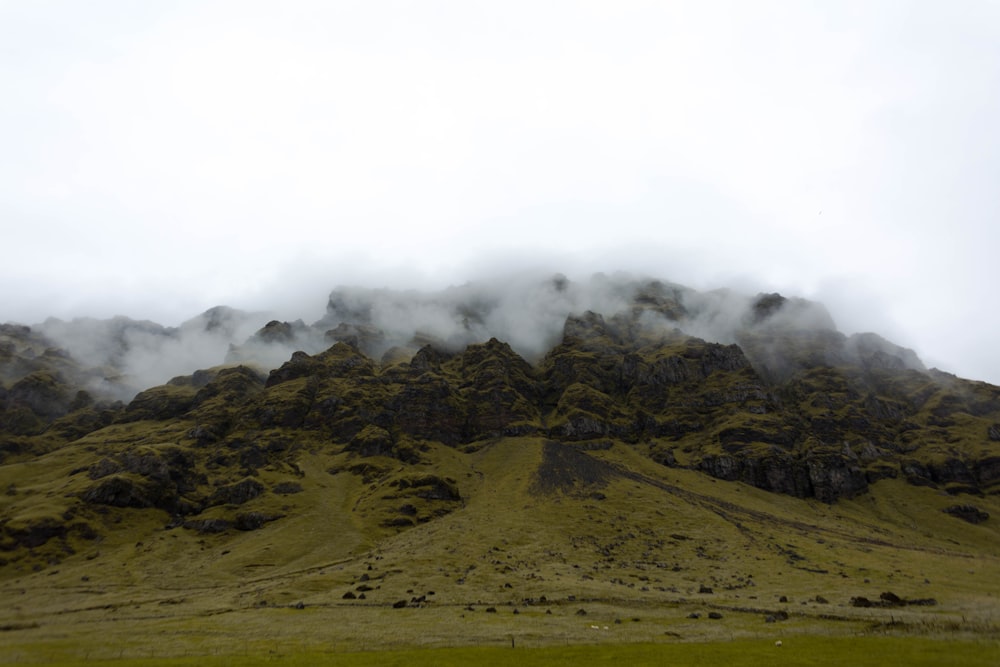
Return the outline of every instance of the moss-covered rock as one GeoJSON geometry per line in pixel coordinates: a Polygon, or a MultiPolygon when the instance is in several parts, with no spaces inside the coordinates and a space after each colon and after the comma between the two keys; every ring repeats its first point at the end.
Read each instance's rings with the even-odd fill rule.
{"type": "Polygon", "coordinates": [[[193,406],[197,390],[191,386],[182,386],[174,384],[167,384],[140,392],[126,407],[119,420],[125,423],[146,420],[164,421],[181,417],[193,406]]]}
{"type": "Polygon", "coordinates": [[[368,424],[351,440],[347,447],[348,450],[354,452],[363,457],[384,456],[392,456],[394,447],[393,439],[388,431],[373,424],[368,424]]]}
{"type": "Polygon", "coordinates": [[[22,407],[26,408],[42,419],[48,421],[63,415],[68,411],[73,399],[73,393],[59,374],[46,371],[38,371],[28,375],[14,383],[6,393],[6,402],[9,407],[22,407]]]}

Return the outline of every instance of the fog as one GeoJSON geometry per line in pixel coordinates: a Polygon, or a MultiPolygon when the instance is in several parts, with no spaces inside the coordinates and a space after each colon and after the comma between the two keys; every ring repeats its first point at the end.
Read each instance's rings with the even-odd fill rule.
{"type": "MultiPolygon", "coordinates": [[[[68,321],[52,318],[31,327],[67,351],[83,367],[97,370],[89,389],[97,394],[127,400],[140,390],[164,383],[173,378],[224,363],[232,344],[246,340],[261,326],[263,317],[226,308],[215,308],[184,322],[178,327],[166,327],[150,321],[137,321],[121,316],[109,319],[77,318],[68,321]]],[[[284,359],[261,356],[261,363],[276,366],[284,359]]],[[[287,359],[287,350],[281,350],[280,355],[287,359]]]]}
{"type": "MultiPolygon", "coordinates": [[[[295,320],[274,320],[277,309],[245,311],[219,305],[172,327],[120,316],[112,318],[48,319],[32,328],[72,355],[83,367],[94,370],[89,388],[99,395],[128,400],[138,391],[199,370],[227,364],[249,364],[266,371],[282,365],[296,350],[316,354],[338,341],[349,342],[377,361],[391,349],[395,356],[412,354],[426,343],[454,353],[471,344],[498,338],[534,364],[562,340],[567,319],[595,312],[608,320],[621,315],[656,334],[677,332],[723,344],[740,343],[742,334],[766,326],[786,330],[836,330],[836,325],[824,305],[794,296],[781,297],[728,289],[698,290],[654,276],[626,272],[598,273],[576,278],[521,266],[515,272],[492,270],[477,279],[439,289],[396,289],[346,285],[337,287],[295,320]]],[[[853,354],[861,347],[884,346],[880,339],[871,337],[848,340],[843,352],[853,354]]],[[[913,353],[910,367],[923,368],[913,353]]]]}
{"type": "MultiPolygon", "coordinates": [[[[560,272],[582,285],[596,272],[655,276],[703,291],[776,292],[822,302],[843,332],[873,331],[917,351],[926,362],[967,377],[1000,383],[995,287],[1000,281],[997,187],[1000,161],[1000,6],[988,0],[947,3],[844,0],[838,3],[682,1],[361,3],[291,0],[284,4],[228,0],[149,2],[0,2],[0,231],[0,321],[126,317],[177,329],[194,315],[221,304],[280,320],[312,323],[325,316],[326,295],[338,285],[429,293],[525,271],[560,272]]],[[[533,331],[549,331],[547,298],[555,314],[601,296],[584,289],[579,295],[539,294],[533,331]]],[[[414,312],[389,300],[378,318],[417,317],[428,331],[447,332],[448,314],[427,304],[414,312]]],[[[131,367],[145,378],[167,373],[141,333],[132,332],[131,367]]],[[[176,355],[203,364],[232,341],[214,333],[193,348],[174,335],[176,355]]],[[[488,325],[536,349],[502,301],[488,325]]]]}

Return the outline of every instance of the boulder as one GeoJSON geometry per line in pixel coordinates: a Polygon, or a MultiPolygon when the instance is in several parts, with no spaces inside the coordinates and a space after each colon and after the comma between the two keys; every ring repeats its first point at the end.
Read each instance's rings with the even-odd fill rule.
{"type": "Polygon", "coordinates": [[[42,419],[49,421],[67,413],[72,402],[72,398],[64,381],[60,375],[45,371],[39,371],[30,374],[14,383],[6,393],[6,401],[8,405],[14,407],[23,406],[42,419]]]}
{"type": "Polygon", "coordinates": [[[961,505],[953,505],[941,511],[973,524],[978,524],[987,521],[990,517],[989,513],[984,511],[973,505],[965,504],[961,505]]]}
{"type": "Polygon", "coordinates": [[[362,457],[385,456],[393,456],[394,444],[390,433],[385,429],[369,423],[356,435],[349,442],[346,449],[357,454],[362,457]]]}
{"type": "Polygon", "coordinates": [[[194,530],[199,533],[206,534],[215,534],[227,531],[232,525],[230,521],[220,518],[209,518],[207,519],[199,519],[187,520],[182,524],[184,528],[194,530]]]}
{"type": "Polygon", "coordinates": [[[265,493],[265,487],[255,479],[247,478],[235,483],[219,487],[212,495],[207,503],[210,505],[218,505],[222,504],[241,505],[265,493]]]}
{"type": "Polygon", "coordinates": [[[119,507],[145,508],[156,507],[170,511],[176,508],[178,501],[176,492],[172,485],[155,483],[148,480],[138,481],[126,476],[113,475],[102,479],[99,483],[87,489],[82,495],[82,500],[89,503],[119,507]]]}
{"type": "Polygon", "coordinates": [[[256,530],[262,527],[266,523],[273,521],[282,517],[282,515],[276,515],[258,511],[253,511],[249,512],[243,512],[236,515],[233,525],[237,530],[246,531],[256,530]]]}

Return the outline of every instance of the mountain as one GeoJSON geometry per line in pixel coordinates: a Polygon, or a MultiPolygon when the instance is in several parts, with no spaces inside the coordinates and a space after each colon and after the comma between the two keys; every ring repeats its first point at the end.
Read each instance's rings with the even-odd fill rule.
{"type": "MultiPolygon", "coordinates": [[[[974,619],[969,628],[994,634],[1000,564],[995,516],[1000,509],[1000,388],[925,368],[916,355],[873,334],[844,336],[821,305],[775,294],[702,293],[665,282],[600,275],[584,286],[560,277],[504,287],[468,285],[433,294],[341,288],[332,292],[325,315],[313,324],[275,321],[219,307],[175,329],[123,319],[0,327],[0,591],[38,591],[37,599],[8,613],[8,626],[59,628],[87,621],[91,603],[157,609],[157,618],[184,619],[222,607],[253,626],[250,610],[301,605],[337,613],[375,613],[392,605],[444,609],[502,605],[564,611],[581,600],[616,617],[637,605],[657,618],[679,608],[808,620],[837,617],[849,628],[883,608],[910,618],[974,619]],[[130,363],[174,352],[193,364],[214,353],[214,360],[161,384],[129,393],[130,363]],[[70,351],[55,339],[76,341],[70,351]]],[[[692,625],[683,636],[708,632],[692,625]]]]}

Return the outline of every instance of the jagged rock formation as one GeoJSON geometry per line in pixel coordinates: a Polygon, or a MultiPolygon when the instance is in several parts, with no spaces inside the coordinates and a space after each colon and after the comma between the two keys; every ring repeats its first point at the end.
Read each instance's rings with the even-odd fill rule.
{"type": "MultiPolygon", "coordinates": [[[[398,503],[396,513],[383,519],[384,527],[408,526],[451,511],[463,501],[459,485],[444,477],[404,472],[426,461],[434,446],[470,453],[499,438],[529,436],[590,447],[622,442],[663,465],[695,469],[720,480],[739,481],[769,491],[831,503],[860,494],[883,478],[896,477],[956,494],[996,493],[1000,479],[1000,388],[926,370],[913,353],[873,335],[843,336],[820,305],[772,294],[744,300],[727,293],[700,294],[663,282],[609,283],[598,300],[615,306],[609,311],[560,312],[580,301],[563,278],[540,287],[562,325],[542,354],[524,354],[496,336],[479,340],[507,308],[503,300],[461,291],[436,301],[421,297],[407,307],[447,320],[451,329],[384,328],[386,305],[368,293],[334,292],[326,317],[314,325],[271,321],[240,346],[229,348],[230,361],[297,342],[323,339],[325,350],[297,351],[268,373],[246,364],[199,371],[141,391],[126,404],[96,400],[83,389],[95,375],[33,329],[4,324],[0,334],[0,463],[24,460],[108,429],[122,445],[74,473],[88,480],[77,498],[89,505],[160,509],[173,515],[175,524],[204,532],[259,529],[282,513],[254,505],[279,492],[255,477],[266,465],[294,474],[294,453],[304,446],[345,454],[349,463],[334,471],[357,475],[398,503]],[[712,330],[718,343],[690,335],[712,330]]],[[[206,332],[235,328],[232,312],[216,308],[198,321],[206,332]]],[[[43,539],[30,527],[4,530],[19,545],[43,539]]],[[[545,324],[535,343],[552,337],[545,324]]],[[[398,315],[401,296],[389,295],[398,315]]],[[[529,352],[528,335],[515,336],[529,352]]],[[[411,325],[421,320],[409,311],[411,325]]]]}

